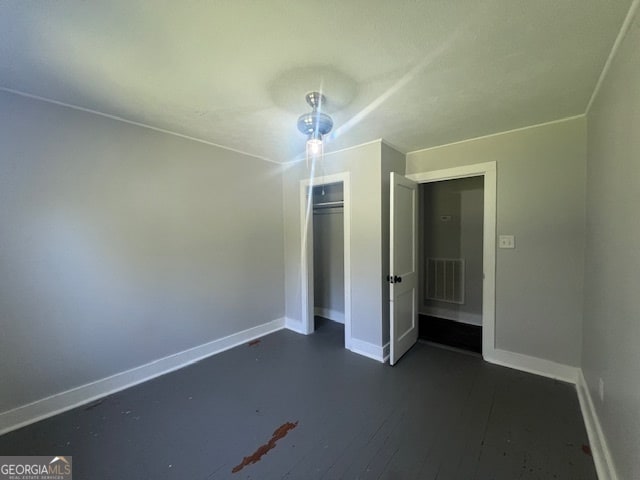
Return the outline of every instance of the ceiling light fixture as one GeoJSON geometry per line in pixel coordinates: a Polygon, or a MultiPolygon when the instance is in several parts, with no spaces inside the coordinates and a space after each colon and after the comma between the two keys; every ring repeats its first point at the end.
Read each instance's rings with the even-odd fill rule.
{"type": "Polygon", "coordinates": [[[306,149],[306,154],[307,166],[317,158],[321,158],[323,154],[323,136],[329,133],[333,126],[333,121],[330,116],[321,111],[322,107],[325,102],[325,96],[319,92],[310,92],[305,97],[307,102],[312,108],[312,112],[301,115],[298,119],[297,126],[300,131],[307,136],[306,149]]]}

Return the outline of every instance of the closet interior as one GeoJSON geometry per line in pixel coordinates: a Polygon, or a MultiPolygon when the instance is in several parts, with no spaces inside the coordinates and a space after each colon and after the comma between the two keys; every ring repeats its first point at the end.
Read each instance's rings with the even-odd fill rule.
{"type": "Polygon", "coordinates": [[[317,185],[313,187],[313,247],[314,313],[317,328],[324,319],[343,324],[345,320],[344,249],[344,193],[343,182],[323,185],[317,185]]]}

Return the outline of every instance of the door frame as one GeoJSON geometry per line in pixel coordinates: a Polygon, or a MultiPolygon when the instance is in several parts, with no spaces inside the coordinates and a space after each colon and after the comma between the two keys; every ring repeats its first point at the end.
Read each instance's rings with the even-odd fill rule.
{"type": "Polygon", "coordinates": [[[496,162],[494,161],[406,175],[404,176],[420,184],[462,178],[484,176],[484,199],[483,206],[484,210],[483,233],[483,271],[484,275],[483,286],[482,329],[482,355],[485,360],[492,357],[496,348],[495,341],[496,256],[496,234],[497,230],[496,201],[497,197],[496,193],[497,187],[496,162]]]}
{"type": "Polygon", "coordinates": [[[351,315],[352,311],[351,298],[351,191],[349,171],[301,180],[299,193],[300,197],[301,252],[301,313],[302,333],[309,334],[314,333],[314,281],[313,258],[313,221],[312,196],[307,197],[306,192],[316,186],[339,183],[343,184],[344,279],[344,340],[345,348],[351,349],[351,315]]]}

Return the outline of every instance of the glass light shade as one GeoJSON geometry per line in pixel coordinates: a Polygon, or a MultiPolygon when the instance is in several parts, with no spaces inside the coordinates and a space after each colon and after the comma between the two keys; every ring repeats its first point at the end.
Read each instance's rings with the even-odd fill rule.
{"type": "Polygon", "coordinates": [[[316,156],[322,154],[323,147],[323,143],[322,140],[318,139],[309,139],[307,142],[307,153],[313,156],[316,156]]]}

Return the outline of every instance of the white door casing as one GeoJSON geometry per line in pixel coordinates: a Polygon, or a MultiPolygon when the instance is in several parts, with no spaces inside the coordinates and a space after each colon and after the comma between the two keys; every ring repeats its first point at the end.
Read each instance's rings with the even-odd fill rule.
{"type": "Polygon", "coordinates": [[[417,183],[391,171],[390,186],[390,268],[389,272],[390,294],[390,364],[394,365],[416,342],[418,337],[417,283],[417,206],[418,196],[417,183]]]}
{"type": "Polygon", "coordinates": [[[427,183],[476,176],[484,176],[484,208],[483,243],[483,273],[482,328],[482,355],[485,360],[492,361],[496,353],[495,334],[496,271],[496,232],[497,216],[496,211],[497,201],[497,172],[496,161],[467,165],[432,171],[410,174],[406,177],[419,183],[427,183]]]}

